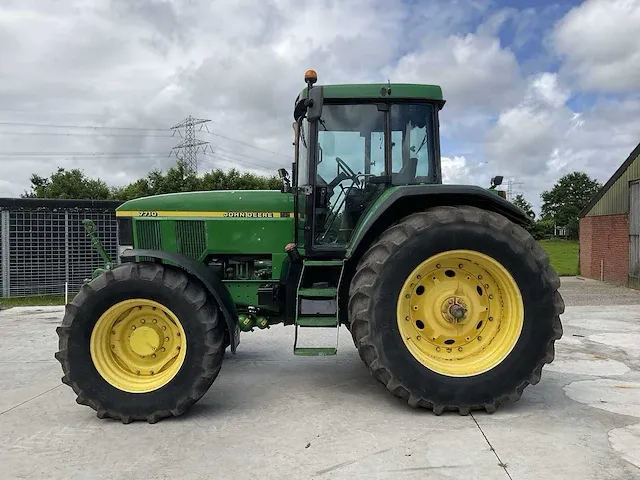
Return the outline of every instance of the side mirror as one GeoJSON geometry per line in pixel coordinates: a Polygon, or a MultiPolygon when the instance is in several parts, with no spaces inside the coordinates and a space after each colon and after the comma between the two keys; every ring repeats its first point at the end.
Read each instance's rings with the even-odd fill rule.
{"type": "Polygon", "coordinates": [[[282,182],[281,192],[284,193],[291,193],[292,190],[289,178],[289,175],[286,169],[282,168],[278,169],[278,175],[282,182]]]}
{"type": "Polygon", "coordinates": [[[503,181],[503,176],[496,176],[491,178],[491,188],[495,188],[497,186],[501,185],[503,181]]]}
{"type": "Polygon", "coordinates": [[[308,97],[306,101],[307,111],[307,118],[309,122],[316,121],[321,118],[323,106],[323,87],[315,87],[308,91],[308,97]]]}

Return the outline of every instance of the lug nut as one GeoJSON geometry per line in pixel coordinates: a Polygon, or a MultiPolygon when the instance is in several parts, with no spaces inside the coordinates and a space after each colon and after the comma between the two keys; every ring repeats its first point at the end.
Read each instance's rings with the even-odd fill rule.
{"type": "Polygon", "coordinates": [[[154,324],[157,323],[157,319],[153,319],[153,322],[154,324]]]}
{"type": "Polygon", "coordinates": [[[439,268],[437,269],[441,268],[441,264],[436,264],[436,268],[439,268]]]}
{"type": "Polygon", "coordinates": [[[156,358],[156,354],[152,354],[152,358],[156,358]]]}
{"type": "Polygon", "coordinates": [[[166,326],[162,326],[162,330],[166,330],[166,326]]]}
{"type": "Polygon", "coordinates": [[[479,342],[480,341],[482,340],[482,336],[478,336],[477,338],[479,342]]]}
{"type": "Polygon", "coordinates": [[[147,321],[144,319],[142,319],[141,322],[143,324],[147,321]]]}
{"type": "Polygon", "coordinates": [[[181,336],[180,332],[177,332],[177,334],[176,334],[179,338],[181,336]]]}
{"type": "Polygon", "coordinates": [[[417,340],[421,340],[421,336],[419,334],[417,337],[417,340]]]}
{"type": "Polygon", "coordinates": [[[459,264],[458,267],[458,268],[462,269],[463,268],[463,264],[459,264]]]}
{"type": "Polygon", "coordinates": [[[489,321],[493,321],[493,317],[490,316],[488,319],[489,321]]]}
{"type": "Polygon", "coordinates": [[[165,341],[169,341],[169,337],[165,337],[165,341]]]}
{"type": "Polygon", "coordinates": [[[439,352],[440,351],[440,347],[436,347],[436,351],[439,352]]]}
{"type": "Polygon", "coordinates": [[[451,353],[452,349],[451,348],[447,348],[447,352],[450,353],[451,353]]]}
{"type": "Polygon", "coordinates": [[[136,326],[134,325],[132,325],[131,329],[134,330],[136,329],[136,326]]]}
{"type": "Polygon", "coordinates": [[[478,278],[480,281],[482,279],[482,275],[478,275],[477,279],[478,278]]]}
{"type": "Polygon", "coordinates": [[[166,350],[165,347],[162,347],[161,350],[163,352],[167,351],[166,350]]]}
{"type": "Polygon", "coordinates": [[[491,293],[489,296],[489,299],[493,299],[493,295],[491,293]]]}
{"type": "Polygon", "coordinates": [[[417,279],[419,280],[423,277],[421,275],[417,275],[417,279]]]}
{"type": "Polygon", "coordinates": [[[463,348],[462,347],[458,347],[458,351],[462,352],[463,350],[463,348]]]}

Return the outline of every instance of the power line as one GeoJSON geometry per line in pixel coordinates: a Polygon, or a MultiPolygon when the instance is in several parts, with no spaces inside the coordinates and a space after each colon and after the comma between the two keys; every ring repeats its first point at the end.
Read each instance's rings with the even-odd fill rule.
{"type": "Polygon", "coordinates": [[[25,126],[37,127],[58,128],[67,128],[90,129],[101,129],[116,130],[139,131],[170,131],[170,129],[164,128],[147,128],[125,127],[113,127],[89,125],[74,125],[52,124],[29,123],[23,122],[0,122],[0,125],[25,126]]]}
{"type": "Polygon", "coordinates": [[[209,131],[206,132],[210,134],[222,138],[241,144],[249,147],[267,152],[276,155],[285,157],[290,159],[290,156],[282,153],[277,152],[260,147],[235,139],[217,133],[209,131]]]}
{"type": "Polygon", "coordinates": [[[69,156],[73,155],[78,156],[148,156],[166,156],[166,152],[93,152],[0,152],[0,156],[44,156],[48,157],[57,156],[69,156]]]}
{"type": "MultiPolygon", "coordinates": [[[[92,125],[51,124],[20,122],[8,122],[0,121],[0,125],[33,127],[56,128],[79,129],[106,130],[131,131],[145,131],[170,132],[174,127],[170,129],[164,128],[149,128],[127,127],[112,127],[92,125]]],[[[247,142],[206,129],[205,132],[211,135],[239,144],[275,155],[290,158],[290,155],[260,147],[247,142]]],[[[42,132],[44,135],[46,132],[42,132]]],[[[161,135],[160,137],[165,137],[161,135]]]]}
{"type": "MultiPolygon", "coordinates": [[[[217,158],[235,163],[237,163],[266,171],[270,171],[269,166],[267,166],[263,163],[255,163],[249,162],[245,160],[241,160],[221,154],[215,151],[214,154],[204,154],[208,157],[217,158]]],[[[273,165],[274,169],[277,165],[273,165]]]]}
{"type": "Polygon", "coordinates": [[[63,136],[90,136],[125,137],[134,137],[145,138],[149,137],[162,138],[176,138],[172,135],[162,135],[148,134],[144,135],[138,134],[126,134],[104,133],[79,133],[75,132],[71,133],[45,132],[20,132],[0,131],[0,134],[7,135],[18,135],[63,136]]]}

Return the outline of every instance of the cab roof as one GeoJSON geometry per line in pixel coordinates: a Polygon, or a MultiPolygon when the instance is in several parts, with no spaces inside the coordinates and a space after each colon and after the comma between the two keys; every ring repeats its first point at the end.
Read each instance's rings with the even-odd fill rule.
{"type": "MultiPolygon", "coordinates": [[[[348,84],[318,85],[313,88],[323,88],[323,97],[326,99],[381,99],[386,98],[409,99],[432,100],[444,104],[444,100],[441,87],[437,85],[423,84],[391,83],[380,83],[378,84],[348,84]]],[[[300,99],[306,97],[307,91],[306,86],[298,96],[296,102],[300,99]]]]}

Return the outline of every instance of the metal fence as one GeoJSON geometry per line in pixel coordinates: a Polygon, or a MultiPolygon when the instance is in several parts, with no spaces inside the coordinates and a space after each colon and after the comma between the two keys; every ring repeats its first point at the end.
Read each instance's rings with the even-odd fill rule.
{"type": "Polygon", "coordinates": [[[82,223],[83,219],[92,219],[96,226],[98,235],[108,253],[115,259],[117,252],[117,224],[114,209],[122,202],[112,201],[79,200],[10,199],[0,199],[0,297],[10,297],[44,295],[64,295],[66,287],[71,295],[78,291],[86,278],[90,278],[92,271],[103,263],[86,234],[82,223]]]}

